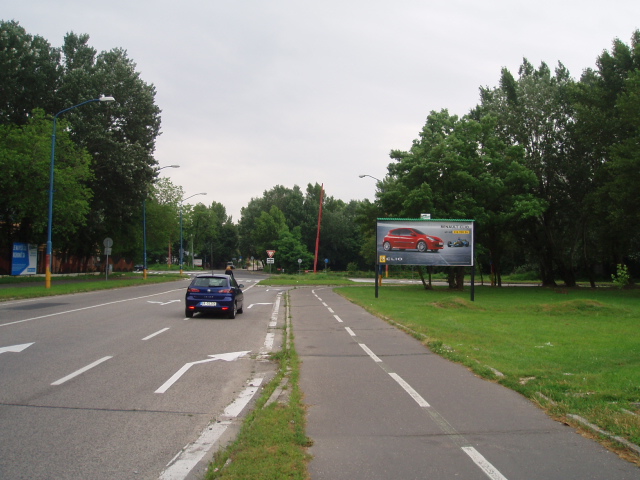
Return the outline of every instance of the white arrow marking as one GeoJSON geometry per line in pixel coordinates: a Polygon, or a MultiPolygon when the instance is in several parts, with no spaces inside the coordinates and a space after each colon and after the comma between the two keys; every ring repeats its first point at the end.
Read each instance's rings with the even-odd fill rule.
{"type": "Polygon", "coordinates": [[[8,352],[15,353],[19,353],[21,352],[30,346],[33,345],[34,342],[30,343],[4,347],[0,347],[0,354],[3,353],[8,352]]]}
{"type": "Polygon", "coordinates": [[[177,300],[173,300],[166,302],[152,301],[148,301],[148,303],[160,304],[162,306],[170,304],[176,302],[180,302],[180,300],[178,298],[177,300]]]}
{"type": "Polygon", "coordinates": [[[249,309],[250,309],[255,305],[270,305],[273,303],[254,303],[256,304],[252,304],[247,307],[249,309]]]}
{"type": "Polygon", "coordinates": [[[243,351],[239,352],[235,352],[213,355],[209,355],[209,359],[192,362],[186,364],[182,367],[168,380],[158,389],[154,393],[164,393],[185,373],[194,365],[199,364],[206,363],[218,360],[222,360],[230,362],[249,353],[251,351],[243,351]]]}

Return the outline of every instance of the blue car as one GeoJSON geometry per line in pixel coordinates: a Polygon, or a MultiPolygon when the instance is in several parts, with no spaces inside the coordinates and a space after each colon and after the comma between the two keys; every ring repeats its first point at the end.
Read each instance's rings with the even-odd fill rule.
{"type": "Polygon", "coordinates": [[[220,274],[200,274],[193,279],[187,289],[185,300],[185,316],[191,318],[195,312],[210,313],[220,313],[225,314],[231,319],[235,318],[237,313],[243,313],[243,299],[244,295],[242,291],[243,285],[239,285],[233,276],[220,274]]]}

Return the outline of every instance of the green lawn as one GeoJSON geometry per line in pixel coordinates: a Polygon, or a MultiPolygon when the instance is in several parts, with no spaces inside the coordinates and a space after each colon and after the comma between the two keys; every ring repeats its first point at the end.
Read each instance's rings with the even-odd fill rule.
{"type": "Polygon", "coordinates": [[[640,445],[640,365],[640,290],[622,290],[611,288],[550,289],[533,287],[494,288],[476,287],[475,302],[470,301],[469,291],[457,292],[445,288],[426,291],[420,286],[382,286],[376,300],[373,287],[338,288],[339,293],[373,313],[405,328],[441,355],[466,365],[477,373],[518,391],[542,405],[553,416],[564,420],[568,414],[579,415],[607,431],[640,445]]]}
{"type": "Polygon", "coordinates": [[[52,279],[51,288],[47,290],[44,285],[44,278],[40,277],[16,278],[5,278],[0,284],[0,301],[4,301],[69,294],[149,284],[169,282],[179,280],[188,276],[181,276],[177,273],[171,273],[159,275],[149,275],[146,280],[142,278],[142,274],[124,273],[113,273],[107,281],[104,275],[99,276],[93,275],[71,276],[57,276],[52,279]]]}
{"type": "Polygon", "coordinates": [[[324,273],[319,273],[315,274],[311,273],[306,273],[308,274],[275,275],[259,282],[263,285],[272,285],[276,286],[281,285],[303,286],[308,285],[327,285],[331,286],[348,285],[352,285],[356,283],[343,276],[324,273]]]}

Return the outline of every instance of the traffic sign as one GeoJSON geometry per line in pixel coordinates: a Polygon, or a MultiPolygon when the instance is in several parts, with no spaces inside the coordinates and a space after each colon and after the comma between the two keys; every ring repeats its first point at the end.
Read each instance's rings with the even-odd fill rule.
{"type": "Polygon", "coordinates": [[[272,258],[267,258],[266,261],[267,259],[267,264],[274,264],[274,259],[272,258]]]}
{"type": "Polygon", "coordinates": [[[273,258],[275,253],[277,252],[274,250],[267,250],[266,252],[269,258],[273,258]]]}

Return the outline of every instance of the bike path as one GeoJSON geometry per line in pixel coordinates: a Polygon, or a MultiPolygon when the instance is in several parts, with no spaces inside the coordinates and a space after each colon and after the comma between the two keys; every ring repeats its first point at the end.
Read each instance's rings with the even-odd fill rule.
{"type": "Polygon", "coordinates": [[[549,480],[593,479],[623,480],[640,478],[640,469],[591,440],[581,436],[572,428],[553,420],[524,397],[498,384],[482,380],[467,369],[434,354],[415,339],[334,293],[330,288],[319,287],[290,290],[291,314],[297,352],[301,360],[301,386],[308,407],[307,434],[314,442],[309,452],[313,457],[309,467],[312,480],[440,479],[549,480]]]}

